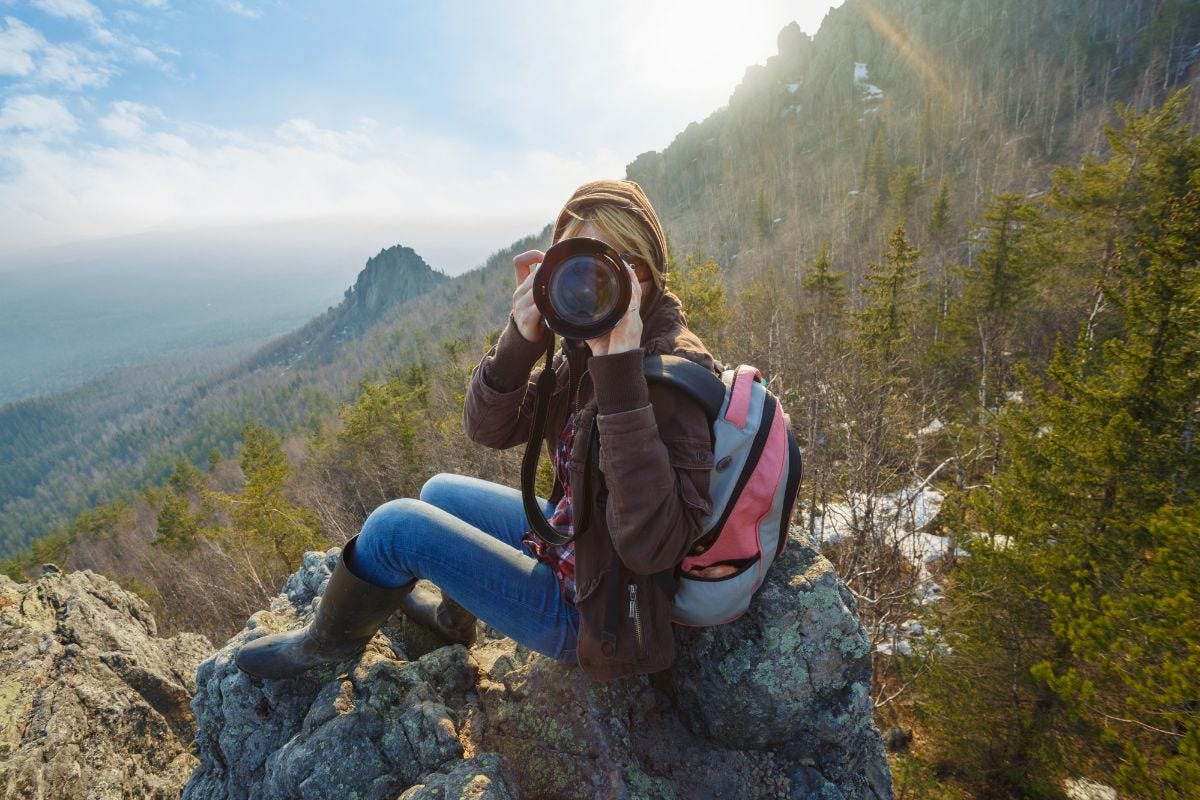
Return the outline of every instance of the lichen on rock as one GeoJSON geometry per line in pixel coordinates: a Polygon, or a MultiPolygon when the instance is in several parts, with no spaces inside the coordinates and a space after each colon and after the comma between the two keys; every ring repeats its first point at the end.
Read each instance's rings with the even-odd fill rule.
{"type": "Polygon", "coordinates": [[[174,798],[197,763],[191,747],[194,730],[190,708],[196,665],[213,649],[205,638],[191,633],[160,640],[150,607],[109,580],[89,571],[64,574],[51,566],[35,583],[20,584],[0,575],[0,729],[0,796],[11,797],[98,798],[174,798]]]}
{"type": "Polygon", "coordinates": [[[327,554],[306,554],[303,569],[287,581],[285,594],[272,603],[272,609],[254,614],[246,629],[200,665],[197,677],[198,690],[193,704],[201,763],[183,791],[188,800],[355,797],[361,800],[391,800],[417,786],[426,792],[410,796],[458,798],[455,787],[480,797],[515,798],[515,785],[500,758],[485,758],[465,767],[456,718],[476,677],[462,646],[444,647],[408,662],[393,630],[376,637],[361,657],[315,669],[290,680],[263,680],[241,673],[233,659],[243,643],[265,634],[298,626],[312,614],[337,555],[336,549],[327,554]]]}
{"type": "Polygon", "coordinates": [[[706,738],[739,748],[768,749],[793,762],[818,764],[819,772],[846,797],[890,797],[891,783],[881,740],[872,720],[870,642],[855,613],[853,597],[835,575],[832,565],[813,549],[794,539],[772,568],[772,572],[746,614],[731,624],[703,629],[680,629],[677,633],[678,656],[670,672],[672,689],[679,711],[691,730],[706,738]]]}
{"type": "Polygon", "coordinates": [[[506,800],[520,796],[565,799],[603,797],[654,800],[701,798],[805,800],[885,800],[893,794],[882,743],[871,719],[869,646],[848,593],[825,558],[797,541],[780,557],[748,613],[734,623],[709,629],[678,629],[678,660],[670,672],[596,684],[582,670],[533,653],[485,627],[471,651],[457,645],[427,650],[396,617],[358,658],[284,681],[263,681],[240,673],[232,660],[238,647],[257,636],[303,624],[319,599],[338,553],[310,554],[269,610],[253,615],[246,629],[200,667],[194,706],[201,763],[185,790],[186,799],[347,797],[413,800],[506,800]]]}
{"type": "Polygon", "coordinates": [[[733,623],[708,629],[677,629],[678,657],[669,673],[596,685],[579,670],[533,654],[505,640],[489,642],[471,651],[481,675],[478,687],[481,746],[507,755],[526,793],[538,797],[695,798],[699,797],[876,800],[893,796],[883,745],[872,721],[870,647],[847,590],[837,579],[830,562],[795,540],[780,558],[748,613],[733,623]]]}

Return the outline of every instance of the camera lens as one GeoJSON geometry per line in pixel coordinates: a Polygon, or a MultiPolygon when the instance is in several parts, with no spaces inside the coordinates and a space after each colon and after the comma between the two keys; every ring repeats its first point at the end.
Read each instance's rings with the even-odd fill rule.
{"type": "Polygon", "coordinates": [[[551,305],[562,318],[573,325],[589,325],[611,314],[619,296],[618,277],[590,256],[575,256],[564,262],[554,273],[549,281],[548,290],[551,305]]]}
{"type": "Polygon", "coordinates": [[[628,307],[632,293],[631,282],[622,259],[611,246],[601,241],[585,237],[573,237],[558,242],[548,250],[534,277],[534,301],[551,330],[569,339],[593,339],[609,331],[619,322],[628,307]]]}

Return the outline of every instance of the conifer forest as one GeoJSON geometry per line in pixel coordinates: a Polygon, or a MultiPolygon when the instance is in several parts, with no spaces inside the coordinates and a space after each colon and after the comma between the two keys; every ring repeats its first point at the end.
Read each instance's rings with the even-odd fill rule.
{"type": "MultiPolygon", "coordinates": [[[[681,131],[665,150],[631,155],[626,174],[644,187],[661,215],[673,250],[667,279],[695,329],[725,365],[755,364],[783,403],[805,458],[793,530],[833,560],[875,645],[873,699],[901,798],[1068,798],[1085,778],[1133,798],[1200,798],[1200,13],[1190,0],[845,0],[811,38],[794,25],[779,32],[777,56],[749,70],[726,106],[681,131]]],[[[512,255],[549,242],[549,228],[498,248],[479,268],[449,279],[405,247],[373,257],[340,306],[258,351],[220,363],[132,367],[69,392],[0,406],[0,550],[5,574],[20,578],[45,562],[105,573],[150,602],[165,632],[195,630],[222,641],[274,595],[306,551],[343,543],[380,502],[416,494],[428,476],[450,470],[518,486],[521,452],[490,452],[467,442],[460,425],[469,373],[503,326],[511,302],[512,255]]]]}

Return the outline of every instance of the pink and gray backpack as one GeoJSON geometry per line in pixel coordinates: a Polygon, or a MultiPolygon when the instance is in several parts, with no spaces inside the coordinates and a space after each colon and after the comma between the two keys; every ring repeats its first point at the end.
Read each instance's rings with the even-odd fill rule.
{"type": "Polygon", "coordinates": [[[786,548],[789,521],[802,476],[801,455],[776,397],[765,387],[758,369],[744,365],[725,371],[721,378],[694,362],[674,356],[656,356],[645,359],[647,381],[672,385],[687,393],[703,406],[712,426],[714,455],[709,491],[714,508],[705,522],[705,531],[675,570],[673,621],[690,626],[711,626],[729,622],[744,614],[776,556],[786,548]]]}
{"type": "MultiPolygon", "coordinates": [[[[801,478],[801,456],[778,401],[766,387],[757,369],[745,365],[724,372],[722,377],[687,359],[668,355],[645,358],[644,369],[648,382],[673,386],[691,396],[704,408],[712,430],[713,460],[709,490],[714,509],[704,522],[704,532],[676,568],[653,576],[673,600],[672,621],[689,626],[712,626],[732,621],[745,612],[773,562],[786,546],[789,522],[801,478]]],[[[538,397],[530,437],[522,466],[522,494],[527,518],[535,534],[547,544],[564,545],[572,538],[550,526],[535,499],[533,488],[549,400],[555,387],[551,345],[547,350],[547,363],[538,380],[538,397]]]]}

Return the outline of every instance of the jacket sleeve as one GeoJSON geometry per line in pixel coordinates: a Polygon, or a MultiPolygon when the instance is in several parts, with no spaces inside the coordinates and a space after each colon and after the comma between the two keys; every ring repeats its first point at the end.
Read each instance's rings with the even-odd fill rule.
{"type": "Polygon", "coordinates": [[[532,368],[545,354],[545,342],[531,343],[522,336],[511,315],[497,342],[484,357],[472,375],[464,405],[464,431],[473,442],[497,449],[504,449],[527,442],[536,398],[536,380],[541,371],[532,368]]]}
{"type": "Polygon", "coordinates": [[[703,518],[710,513],[709,480],[712,458],[711,434],[703,408],[677,389],[646,385],[642,349],[607,356],[593,357],[589,363],[598,404],[597,422],[600,442],[600,466],[607,487],[606,520],[615,549],[627,567],[640,574],[651,574],[675,567],[702,532],[703,518]]]}

